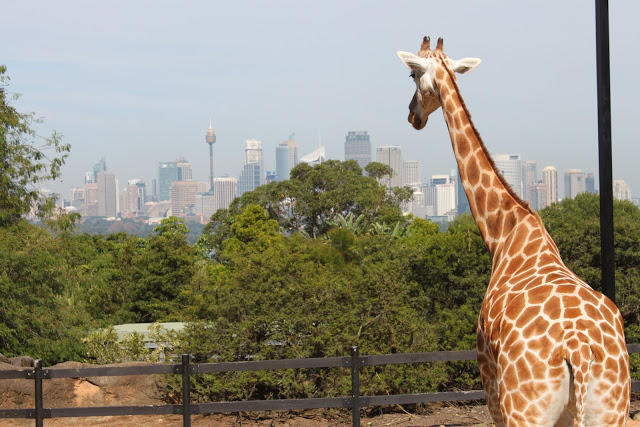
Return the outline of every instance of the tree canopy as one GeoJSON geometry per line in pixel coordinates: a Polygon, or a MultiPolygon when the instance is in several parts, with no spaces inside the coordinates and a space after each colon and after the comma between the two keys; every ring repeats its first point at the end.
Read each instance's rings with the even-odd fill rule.
{"type": "Polygon", "coordinates": [[[19,98],[18,94],[10,95],[7,89],[10,79],[6,74],[6,67],[0,64],[0,224],[14,223],[24,214],[35,208],[37,212],[44,213],[52,207],[51,202],[41,197],[37,184],[43,181],[55,179],[60,176],[60,168],[64,163],[71,145],[61,143],[61,136],[55,132],[47,139],[38,135],[33,126],[42,123],[41,119],[36,117],[34,113],[22,113],[10,104],[19,98]],[[49,153],[53,151],[53,158],[49,153]]]}

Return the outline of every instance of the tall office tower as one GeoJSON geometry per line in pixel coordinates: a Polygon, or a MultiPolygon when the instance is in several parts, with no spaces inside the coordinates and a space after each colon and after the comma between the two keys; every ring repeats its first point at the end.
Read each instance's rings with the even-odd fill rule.
{"type": "Polygon", "coordinates": [[[90,182],[85,184],[84,188],[85,190],[85,203],[80,213],[84,216],[89,217],[93,217],[98,216],[98,183],[90,182]]]}
{"type": "Polygon", "coordinates": [[[632,201],[631,191],[629,187],[624,180],[613,180],[613,195],[615,199],[622,200],[627,200],[632,201]]]}
{"type": "Polygon", "coordinates": [[[290,172],[299,162],[299,148],[297,140],[295,138],[295,134],[291,134],[287,141],[281,142],[276,149],[276,181],[284,181],[290,179],[290,172]]]}
{"type": "Polygon", "coordinates": [[[389,187],[387,188],[396,187],[402,187],[402,160],[401,147],[396,145],[397,146],[379,146],[376,150],[376,161],[390,167],[393,175],[390,177],[387,175],[379,179],[380,184],[389,187]]]}
{"type": "Polygon", "coordinates": [[[206,141],[209,146],[209,162],[210,166],[209,185],[209,192],[214,192],[214,184],[213,161],[213,146],[216,141],[216,136],[214,131],[211,125],[211,120],[210,125],[208,129],[205,137],[206,141]]]}
{"type": "Polygon", "coordinates": [[[593,173],[589,173],[586,175],[585,188],[586,186],[586,191],[592,194],[596,194],[595,183],[595,177],[593,173]]]}
{"type": "Polygon", "coordinates": [[[170,189],[171,183],[180,180],[180,170],[177,165],[177,162],[159,162],[157,187],[158,197],[158,201],[165,201],[170,200],[170,189]]]}
{"type": "Polygon", "coordinates": [[[522,161],[522,175],[523,197],[524,201],[531,202],[535,197],[536,188],[538,181],[537,176],[536,161],[526,160],[528,161],[522,161]]]}
{"type": "Polygon", "coordinates": [[[94,164],[93,169],[93,181],[91,182],[97,182],[97,177],[99,172],[105,171],[107,170],[106,163],[104,157],[94,164]]]}
{"type": "Polygon", "coordinates": [[[403,180],[403,186],[410,186],[414,184],[420,183],[420,175],[419,160],[408,160],[403,162],[402,176],[403,180]]]}
{"type": "Polygon", "coordinates": [[[371,161],[371,146],[370,137],[367,133],[367,131],[349,131],[346,137],[345,144],[345,161],[350,160],[356,160],[361,168],[364,169],[371,161]]]}
{"type": "Polygon", "coordinates": [[[235,199],[237,192],[238,182],[237,178],[227,177],[214,178],[214,192],[215,196],[214,203],[215,210],[222,209],[228,209],[231,203],[235,199]]]}
{"type": "Polygon", "coordinates": [[[540,210],[546,208],[550,199],[549,194],[549,187],[546,183],[540,182],[534,186],[535,190],[532,194],[533,198],[530,202],[531,208],[535,210],[540,210]]]}
{"type": "Polygon", "coordinates": [[[238,196],[240,196],[246,192],[252,191],[264,183],[263,150],[261,140],[245,140],[245,150],[244,159],[245,163],[242,169],[238,185],[238,196]]]}
{"type": "Polygon", "coordinates": [[[196,196],[198,193],[198,189],[199,183],[195,181],[173,181],[170,186],[171,215],[184,215],[190,213],[192,207],[195,203],[196,196]]]}
{"type": "Polygon", "coordinates": [[[456,183],[449,182],[445,184],[441,184],[431,185],[424,188],[424,203],[427,208],[427,216],[443,216],[451,212],[456,210],[456,183]]]}
{"type": "Polygon", "coordinates": [[[276,180],[276,171],[266,171],[265,174],[265,183],[267,184],[271,182],[275,182],[276,180]]]}
{"type": "Polygon", "coordinates": [[[115,175],[113,172],[105,171],[97,172],[97,216],[111,217],[115,217],[117,213],[117,201],[118,193],[115,175]]]}
{"type": "Polygon", "coordinates": [[[181,181],[188,181],[192,180],[192,167],[191,162],[187,161],[184,157],[179,157],[176,162],[176,166],[178,169],[178,179],[181,181]]]}
{"type": "Polygon", "coordinates": [[[92,171],[90,172],[85,172],[84,184],[85,183],[94,183],[96,182],[96,178],[93,172],[92,171]]]}
{"type": "Polygon", "coordinates": [[[141,179],[132,179],[127,181],[127,186],[123,189],[120,209],[121,213],[135,213],[143,210],[146,202],[146,184],[141,179]]]}
{"type": "Polygon", "coordinates": [[[444,184],[449,184],[450,182],[450,176],[448,175],[432,175],[430,179],[429,180],[429,185],[432,186],[444,184]]]}
{"type": "Polygon", "coordinates": [[[564,186],[565,198],[574,199],[577,195],[586,191],[586,174],[583,170],[575,169],[570,169],[565,171],[564,180],[564,186]]]}
{"type": "Polygon", "coordinates": [[[457,192],[456,196],[457,198],[457,212],[459,216],[465,213],[471,213],[470,206],[467,196],[464,190],[460,176],[458,170],[457,179],[457,192]]]}
{"type": "Polygon", "coordinates": [[[547,200],[546,207],[554,203],[558,202],[557,171],[555,167],[551,166],[546,166],[542,171],[542,183],[547,186],[547,200]]]}
{"type": "Polygon", "coordinates": [[[75,207],[75,208],[80,210],[82,206],[86,204],[85,200],[86,196],[86,192],[85,188],[72,188],[71,191],[70,198],[70,202],[71,206],[75,207]]]}
{"type": "Polygon", "coordinates": [[[522,162],[519,155],[515,154],[498,154],[493,157],[495,164],[499,171],[514,191],[520,198],[524,199],[523,191],[522,162]]]}

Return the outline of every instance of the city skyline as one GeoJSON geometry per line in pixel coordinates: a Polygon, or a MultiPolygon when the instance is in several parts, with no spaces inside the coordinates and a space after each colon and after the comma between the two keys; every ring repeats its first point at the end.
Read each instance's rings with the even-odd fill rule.
{"type": "MultiPolygon", "coordinates": [[[[417,51],[423,36],[444,37],[444,51],[454,58],[479,57],[484,61],[474,72],[458,78],[463,97],[490,153],[519,153],[522,159],[537,160],[539,167],[553,164],[560,173],[573,168],[597,173],[597,120],[595,64],[595,21],[593,4],[581,1],[521,3],[416,3],[405,1],[377,4],[362,1],[301,4],[285,0],[276,14],[269,4],[251,0],[245,5],[197,1],[182,5],[158,0],[152,8],[143,3],[90,4],[72,0],[61,5],[38,1],[10,2],[3,12],[12,17],[0,29],[0,36],[13,41],[4,48],[3,61],[12,80],[5,90],[23,95],[14,105],[22,112],[34,111],[45,123],[35,127],[38,135],[49,135],[55,128],[72,147],[60,181],[41,185],[62,194],[82,185],[84,174],[102,156],[121,181],[139,177],[150,183],[157,175],[157,164],[181,156],[193,162],[194,180],[209,181],[209,160],[202,134],[210,120],[217,136],[214,148],[215,176],[236,177],[242,166],[243,143],[248,139],[261,139],[268,154],[294,130],[301,154],[310,152],[321,143],[326,147],[326,158],[341,159],[347,131],[366,128],[374,146],[402,145],[405,159],[420,159],[422,173],[442,172],[455,166],[445,123],[436,113],[425,130],[417,132],[406,122],[407,106],[415,88],[394,52],[398,50],[417,51]]],[[[635,140],[635,72],[639,58],[633,54],[640,31],[633,20],[640,11],[640,3],[623,0],[610,4],[613,155],[613,180],[625,179],[632,191],[640,189],[640,170],[634,166],[640,150],[635,140]]],[[[265,170],[275,170],[275,155],[265,156],[265,170]]],[[[559,177],[560,195],[565,194],[559,177]]]]}

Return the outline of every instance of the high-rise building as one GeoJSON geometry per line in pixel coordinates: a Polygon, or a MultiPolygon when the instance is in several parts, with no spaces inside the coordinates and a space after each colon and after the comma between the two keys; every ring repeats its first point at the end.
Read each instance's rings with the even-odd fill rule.
{"type": "Polygon", "coordinates": [[[449,213],[456,210],[456,183],[449,181],[448,183],[432,185],[424,187],[424,203],[427,208],[427,216],[444,216],[449,213]]]}
{"type": "Polygon", "coordinates": [[[281,142],[276,148],[276,181],[284,181],[290,179],[290,171],[299,163],[299,146],[294,134],[291,134],[287,141],[281,142]]]}
{"type": "Polygon", "coordinates": [[[84,185],[85,193],[85,203],[84,208],[79,211],[84,216],[89,217],[93,217],[98,216],[98,186],[97,182],[89,182],[84,185]]]}
{"type": "Polygon", "coordinates": [[[214,178],[214,189],[215,199],[214,204],[215,210],[222,209],[228,209],[231,203],[235,199],[237,192],[238,182],[237,178],[227,177],[214,178]]]}
{"type": "Polygon", "coordinates": [[[555,167],[551,166],[548,166],[543,169],[542,174],[542,183],[547,186],[547,198],[546,207],[554,203],[558,202],[557,171],[555,167]]]}
{"type": "Polygon", "coordinates": [[[586,192],[586,172],[582,170],[576,169],[570,169],[565,172],[564,178],[565,178],[564,184],[565,198],[573,199],[580,193],[586,192]]]}
{"type": "Polygon", "coordinates": [[[420,183],[420,175],[419,160],[408,160],[403,162],[403,166],[402,175],[403,186],[410,186],[414,184],[420,183]]]}
{"type": "Polygon", "coordinates": [[[463,187],[462,181],[460,177],[459,171],[455,171],[457,172],[456,179],[457,177],[457,191],[456,195],[457,199],[457,212],[459,216],[465,213],[471,213],[470,206],[468,199],[463,187]]]}
{"type": "Polygon", "coordinates": [[[93,169],[93,180],[90,182],[97,182],[97,177],[99,172],[107,171],[106,162],[103,156],[99,161],[94,164],[93,169]]]}
{"type": "Polygon", "coordinates": [[[585,183],[586,187],[586,191],[592,194],[596,194],[595,179],[595,177],[593,173],[589,173],[586,175],[586,179],[585,183]]]}
{"type": "Polygon", "coordinates": [[[522,176],[523,196],[523,200],[527,202],[531,202],[536,196],[536,187],[538,183],[537,174],[536,161],[527,160],[522,162],[522,176]]]}
{"type": "Polygon", "coordinates": [[[520,155],[514,154],[498,154],[493,157],[496,167],[514,191],[520,198],[524,199],[523,190],[522,162],[520,159],[520,155]]]}
{"type": "Polygon", "coordinates": [[[380,184],[389,187],[402,187],[402,160],[401,147],[396,145],[397,146],[379,146],[376,150],[376,162],[389,166],[392,172],[391,178],[387,175],[379,179],[380,184]]]}
{"type": "Polygon", "coordinates": [[[211,120],[210,125],[208,129],[205,137],[206,141],[209,146],[209,160],[210,164],[209,187],[209,193],[214,191],[213,179],[214,181],[213,164],[213,146],[216,141],[216,136],[214,131],[211,125],[211,120]]]}
{"type": "Polygon", "coordinates": [[[97,173],[97,216],[111,217],[115,217],[117,213],[117,200],[118,196],[117,181],[113,172],[105,171],[101,171],[97,173]]]}
{"type": "Polygon", "coordinates": [[[245,143],[244,163],[238,184],[238,196],[240,196],[246,192],[252,191],[264,183],[263,150],[261,140],[246,140],[245,143]]]}
{"type": "Polygon", "coordinates": [[[123,189],[120,206],[120,211],[123,215],[128,213],[131,214],[136,214],[144,210],[144,207],[147,200],[146,191],[146,184],[141,179],[132,179],[127,182],[127,186],[123,189]]]}
{"type": "Polygon", "coordinates": [[[70,196],[70,204],[74,207],[79,210],[86,204],[86,188],[72,188],[70,196]]]}
{"type": "Polygon", "coordinates": [[[371,161],[371,146],[370,137],[367,133],[367,131],[349,131],[346,137],[345,144],[345,161],[350,160],[356,160],[361,168],[364,169],[371,161]]]}
{"type": "Polygon", "coordinates": [[[195,203],[196,196],[199,191],[199,182],[195,181],[175,181],[170,184],[171,215],[177,216],[191,213],[191,208],[195,203]]]}
{"type": "Polygon", "coordinates": [[[550,199],[549,194],[549,187],[546,183],[540,182],[534,186],[535,191],[531,193],[533,197],[530,203],[532,209],[536,210],[540,210],[546,208],[550,199]]]}
{"type": "Polygon", "coordinates": [[[171,183],[177,181],[181,180],[180,174],[180,170],[177,165],[177,162],[159,162],[158,177],[158,182],[157,180],[158,188],[157,187],[158,195],[158,201],[165,201],[170,200],[170,189],[171,183]]]}
{"type": "Polygon", "coordinates": [[[632,201],[631,191],[629,187],[624,180],[613,180],[613,198],[620,200],[627,200],[632,201]]]}
{"type": "Polygon", "coordinates": [[[179,157],[176,162],[176,166],[178,169],[178,179],[181,181],[188,181],[192,180],[192,167],[191,163],[184,158],[183,157],[179,157]]]}

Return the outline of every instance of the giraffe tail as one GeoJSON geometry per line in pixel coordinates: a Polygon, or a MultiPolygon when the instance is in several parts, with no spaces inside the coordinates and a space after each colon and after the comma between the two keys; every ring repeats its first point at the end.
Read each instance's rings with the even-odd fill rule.
{"type": "Polygon", "coordinates": [[[565,338],[564,351],[564,358],[569,366],[573,383],[575,396],[575,415],[578,427],[584,426],[586,419],[586,406],[590,371],[592,363],[595,359],[595,355],[588,338],[584,333],[573,331],[565,338]]]}

